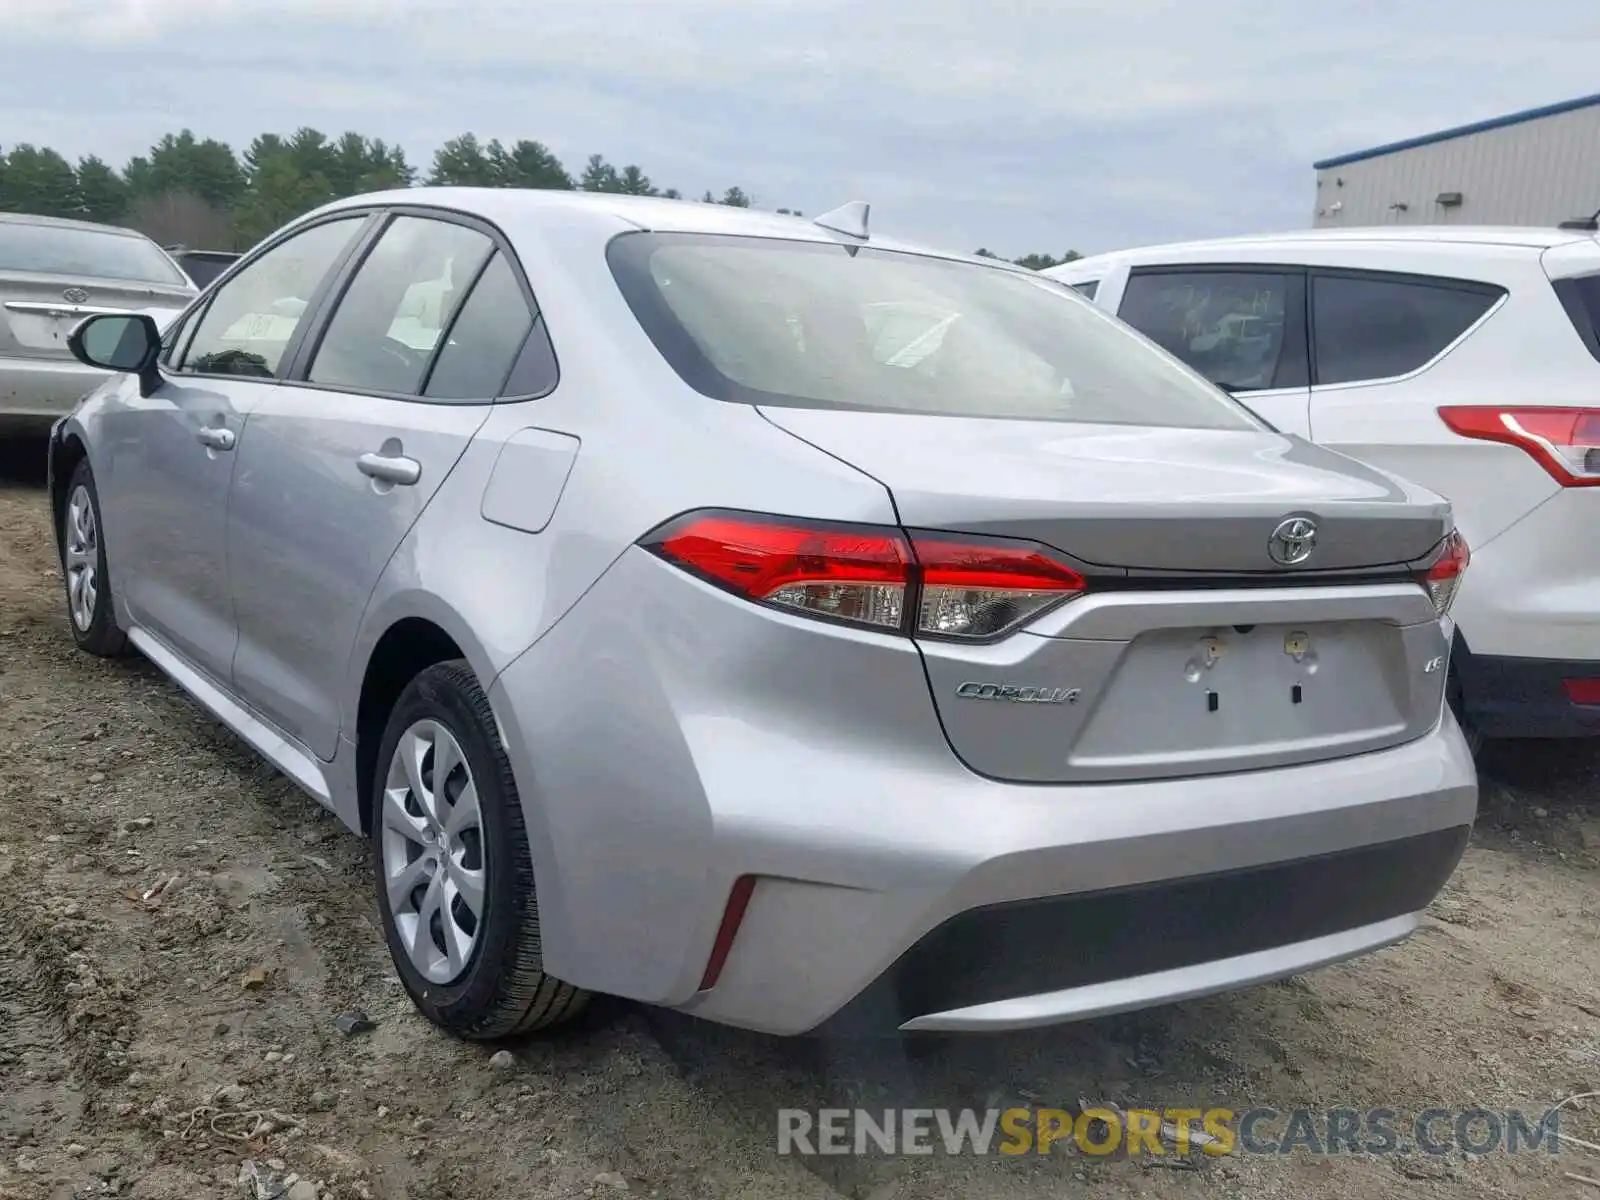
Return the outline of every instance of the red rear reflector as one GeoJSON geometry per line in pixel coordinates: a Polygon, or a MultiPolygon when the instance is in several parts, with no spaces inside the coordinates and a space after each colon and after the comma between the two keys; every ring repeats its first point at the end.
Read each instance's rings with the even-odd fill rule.
{"type": "Polygon", "coordinates": [[[705,512],[682,517],[643,541],[647,547],[671,562],[745,598],[800,613],[892,632],[971,640],[997,637],[1087,587],[1084,578],[1035,543],[1010,539],[968,538],[946,534],[906,533],[877,526],[851,527],[745,514],[705,512]]]}
{"type": "Polygon", "coordinates": [[[1444,423],[1459,436],[1517,446],[1527,452],[1564,487],[1600,486],[1600,409],[1536,407],[1448,406],[1437,410],[1444,423]]]}
{"type": "Polygon", "coordinates": [[[699,986],[702,991],[712,988],[718,981],[753,894],[756,876],[740,876],[732,886],[726,908],[699,986]]]}
{"type": "Polygon", "coordinates": [[[1574,704],[1585,705],[1600,705],[1600,679],[1594,678],[1564,679],[1563,685],[1570,699],[1574,704]]]}

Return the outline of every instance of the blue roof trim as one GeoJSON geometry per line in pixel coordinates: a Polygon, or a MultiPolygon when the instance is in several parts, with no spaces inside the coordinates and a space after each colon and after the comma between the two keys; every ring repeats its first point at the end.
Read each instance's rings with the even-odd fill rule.
{"type": "Polygon", "coordinates": [[[1600,105],[1600,93],[1545,106],[1524,110],[1503,116],[1399,141],[1315,162],[1312,169],[1319,171],[1486,131],[1514,125],[1593,106],[1600,105]]]}

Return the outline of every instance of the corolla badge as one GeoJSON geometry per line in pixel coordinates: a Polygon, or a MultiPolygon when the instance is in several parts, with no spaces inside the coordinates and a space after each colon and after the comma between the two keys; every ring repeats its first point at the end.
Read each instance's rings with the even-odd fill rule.
{"type": "Polygon", "coordinates": [[[1003,701],[1019,703],[1074,704],[1081,698],[1081,689],[1026,686],[968,681],[960,684],[956,690],[958,697],[969,699],[1003,701]]]}
{"type": "Polygon", "coordinates": [[[1309,559],[1315,548],[1319,528],[1314,520],[1304,517],[1290,517],[1280,522],[1273,531],[1268,541],[1268,552],[1273,561],[1284,566],[1298,565],[1309,559]]]}

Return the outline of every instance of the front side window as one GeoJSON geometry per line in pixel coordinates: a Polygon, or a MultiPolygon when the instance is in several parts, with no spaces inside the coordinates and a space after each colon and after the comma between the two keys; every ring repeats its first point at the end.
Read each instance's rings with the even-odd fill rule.
{"type": "Polygon", "coordinates": [[[0,272],[25,272],[121,283],[130,282],[184,287],[190,282],[154,242],[138,234],[109,228],[103,230],[37,222],[0,220],[0,272]]]}
{"type": "Polygon", "coordinates": [[[236,375],[267,379],[279,378],[286,349],[301,324],[312,296],[367,219],[361,215],[322,223],[289,238],[250,263],[219,289],[201,317],[183,359],[182,370],[193,373],[236,375]]]}
{"type": "Polygon", "coordinates": [[[1428,364],[1483,316],[1504,293],[1499,288],[1376,276],[1317,276],[1312,283],[1312,327],[1314,332],[1316,383],[1331,384],[1383,379],[1408,374],[1428,364]]]}
{"type": "Polygon", "coordinates": [[[1282,273],[1200,271],[1133,273],[1128,281],[1118,312],[1120,318],[1224,388],[1237,392],[1272,388],[1285,348],[1290,277],[1282,273]]]}
{"type": "Polygon", "coordinates": [[[308,378],[311,383],[399,395],[417,395],[461,293],[470,287],[495,247],[490,239],[476,230],[448,221],[404,216],[394,219],[362,263],[335,310],[313,360],[308,378]]]}
{"type": "Polygon", "coordinates": [[[1098,288],[1099,280],[1089,280],[1072,284],[1071,286],[1086,298],[1091,300],[1095,298],[1098,288]]]}
{"type": "Polygon", "coordinates": [[[974,417],[1231,429],[1261,428],[1241,406],[1144,343],[1108,316],[1062,292],[1056,283],[1006,268],[820,242],[706,235],[638,233],[613,238],[607,256],[622,293],[655,346],[691,387],[717,399],[759,404],[974,417]]]}

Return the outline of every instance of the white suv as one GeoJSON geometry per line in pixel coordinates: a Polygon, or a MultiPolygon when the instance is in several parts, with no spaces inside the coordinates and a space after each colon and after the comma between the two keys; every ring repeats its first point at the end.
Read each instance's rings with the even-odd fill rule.
{"type": "Polygon", "coordinates": [[[1229,390],[1274,425],[1372,463],[1449,497],[1474,558],[1454,607],[1453,699],[1467,727],[1481,737],[1556,737],[1600,734],[1600,242],[1592,232],[1530,228],[1379,227],[1233,239],[1133,249],[1078,260],[1044,273],[1069,284],[1229,390]]]}

